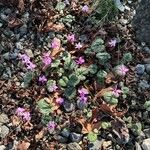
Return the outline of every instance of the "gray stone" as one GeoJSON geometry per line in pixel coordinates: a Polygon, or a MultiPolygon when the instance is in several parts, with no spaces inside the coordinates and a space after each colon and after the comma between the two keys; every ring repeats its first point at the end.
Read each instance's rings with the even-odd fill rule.
{"type": "Polygon", "coordinates": [[[0,145],[0,150],[5,150],[7,148],[3,145],[0,145]]]}
{"type": "Polygon", "coordinates": [[[67,146],[67,149],[70,150],[82,150],[82,149],[78,143],[74,142],[73,143],[69,143],[67,146]]]}
{"type": "Polygon", "coordinates": [[[27,31],[27,25],[25,23],[24,25],[20,27],[20,36],[22,36],[26,34],[27,34],[28,29],[27,31]]]}
{"type": "Polygon", "coordinates": [[[137,85],[143,90],[145,90],[150,88],[150,84],[149,86],[148,81],[144,80],[141,80],[139,84],[137,85]]]}
{"type": "Polygon", "coordinates": [[[95,142],[91,143],[89,143],[88,148],[90,150],[98,150],[102,148],[102,145],[104,141],[104,139],[100,140],[96,140],[95,142]]]}
{"type": "Polygon", "coordinates": [[[150,43],[150,27],[149,29],[150,23],[150,6],[149,8],[150,4],[150,0],[142,0],[139,5],[139,6],[136,11],[136,14],[133,19],[133,24],[132,22],[134,29],[135,27],[136,33],[136,35],[137,39],[141,42],[145,42],[149,47],[150,43]]]}
{"type": "Polygon", "coordinates": [[[4,52],[3,57],[4,59],[9,60],[10,58],[9,52],[5,53],[4,52]]]}
{"type": "Polygon", "coordinates": [[[4,24],[0,23],[0,27],[4,26],[2,25],[4,24]]]}
{"type": "Polygon", "coordinates": [[[6,114],[2,113],[1,115],[0,113],[0,123],[4,124],[9,122],[8,116],[6,114]]]}
{"type": "Polygon", "coordinates": [[[33,59],[34,55],[31,49],[26,49],[25,52],[31,59],[32,57],[33,59]]]}
{"type": "Polygon", "coordinates": [[[57,141],[61,143],[65,143],[69,140],[68,139],[60,135],[59,134],[56,138],[57,141]]]}
{"type": "Polygon", "coordinates": [[[72,142],[77,142],[77,143],[81,141],[82,137],[82,135],[74,132],[70,133],[70,138],[72,142]]]}
{"type": "Polygon", "coordinates": [[[18,49],[22,50],[23,48],[23,47],[21,42],[17,42],[15,45],[17,49],[18,49]]]}
{"type": "Polygon", "coordinates": [[[146,64],[150,64],[150,58],[146,58],[145,60],[144,58],[144,63],[146,64]]]}
{"type": "Polygon", "coordinates": [[[67,138],[68,138],[70,134],[69,130],[65,129],[63,129],[61,133],[61,135],[67,138]]]}
{"type": "Polygon", "coordinates": [[[3,125],[1,126],[0,127],[0,136],[1,138],[5,138],[9,132],[9,128],[7,126],[3,125]]]}
{"type": "Polygon", "coordinates": [[[140,145],[138,144],[140,143],[135,142],[135,146],[136,150],[142,150],[140,145]]]}
{"type": "Polygon", "coordinates": [[[150,138],[143,140],[142,146],[143,150],[150,150],[150,138]]]}
{"type": "Polygon", "coordinates": [[[65,101],[63,104],[63,106],[66,112],[70,112],[74,110],[75,108],[74,104],[68,101],[65,101]]]}
{"type": "Polygon", "coordinates": [[[150,53],[150,48],[148,47],[144,47],[144,51],[148,53],[149,55],[150,53]]]}
{"type": "Polygon", "coordinates": [[[143,74],[145,70],[145,66],[141,64],[138,64],[135,69],[136,69],[136,72],[138,75],[142,75],[143,74]]]}
{"type": "Polygon", "coordinates": [[[146,71],[150,76],[150,64],[149,64],[144,65],[146,66],[146,71]]]}
{"type": "Polygon", "coordinates": [[[150,138],[150,129],[148,128],[149,129],[144,129],[143,131],[146,137],[149,138],[150,138]]]}

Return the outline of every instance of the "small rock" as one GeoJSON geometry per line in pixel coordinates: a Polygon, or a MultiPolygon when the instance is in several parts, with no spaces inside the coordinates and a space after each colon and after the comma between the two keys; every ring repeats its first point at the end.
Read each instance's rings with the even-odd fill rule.
{"type": "Polygon", "coordinates": [[[55,138],[58,142],[63,143],[67,143],[68,139],[60,135],[56,135],[58,136],[55,138]]]}
{"type": "Polygon", "coordinates": [[[150,64],[149,64],[144,65],[146,66],[146,71],[150,76],[150,64]]]}
{"type": "Polygon", "coordinates": [[[7,148],[3,145],[0,145],[0,150],[5,150],[7,148]]]}
{"type": "Polygon", "coordinates": [[[98,150],[102,148],[102,145],[104,141],[104,139],[100,140],[96,140],[95,142],[89,144],[88,147],[89,150],[98,150]]]}
{"type": "Polygon", "coordinates": [[[14,60],[15,59],[17,58],[18,54],[17,53],[14,53],[10,54],[10,59],[14,60]]]}
{"type": "Polygon", "coordinates": [[[70,134],[69,130],[65,129],[63,129],[61,133],[61,135],[67,138],[68,138],[70,134]]]}
{"type": "Polygon", "coordinates": [[[31,49],[27,49],[26,51],[25,49],[25,53],[31,58],[35,57],[34,56],[34,55],[31,49]]]}
{"type": "Polygon", "coordinates": [[[77,100],[77,105],[78,109],[79,109],[83,110],[87,105],[87,103],[83,101],[79,100],[77,100]]]}
{"type": "Polygon", "coordinates": [[[136,150],[142,150],[140,145],[138,144],[140,143],[135,142],[135,146],[136,150]]]}
{"type": "Polygon", "coordinates": [[[3,54],[3,57],[5,60],[9,60],[10,59],[10,55],[8,51],[7,53],[3,54]]]}
{"type": "Polygon", "coordinates": [[[128,22],[128,20],[121,18],[119,21],[122,25],[126,25],[128,22]]]}
{"type": "Polygon", "coordinates": [[[8,8],[6,9],[5,9],[4,13],[7,15],[12,13],[12,10],[8,8]]]}
{"type": "Polygon", "coordinates": [[[145,58],[144,61],[145,64],[150,64],[150,58],[145,58]]]}
{"type": "Polygon", "coordinates": [[[1,138],[5,138],[9,132],[9,128],[7,126],[3,125],[0,127],[0,136],[1,138]]]}
{"type": "Polygon", "coordinates": [[[149,55],[150,53],[150,48],[148,47],[144,47],[144,51],[148,53],[149,55]]]}
{"type": "Polygon", "coordinates": [[[143,150],[150,150],[150,138],[143,140],[142,146],[143,150]]]}
{"type": "Polygon", "coordinates": [[[23,48],[23,47],[21,42],[17,42],[15,45],[17,49],[18,49],[22,50],[23,48]]]}
{"type": "Polygon", "coordinates": [[[82,149],[78,143],[74,142],[73,143],[69,143],[67,146],[67,149],[70,150],[82,150],[82,149]]]}
{"type": "Polygon", "coordinates": [[[1,24],[0,22],[0,28],[3,26],[2,22],[1,24]]]}
{"type": "Polygon", "coordinates": [[[80,142],[82,138],[82,135],[74,132],[70,133],[70,138],[72,142],[80,142]]]}
{"type": "Polygon", "coordinates": [[[150,129],[144,129],[143,131],[146,137],[149,138],[150,138],[150,129]]]}
{"type": "Polygon", "coordinates": [[[150,84],[149,86],[148,81],[144,80],[141,80],[139,84],[137,85],[143,90],[145,90],[150,88],[150,84]]]}
{"type": "Polygon", "coordinates": [[[75,108],[74,104],[69,102],[70,101],[65,101],[63,104],[63,106],[66,112],[70,112],[74,110],[75,108]]]}
{"type": "Polygon", "coordinates": [[[115,2],[116,7],[122,12],[124,12],[125,8],[120,0],[114,0],[115,2]]]}
{"type": "Polygon", "coordinates": [[[27,31],[27,25],[25,23],[24,25],[20,27],[20,35],[21,37],[26,34],[27,34],[28,29],[27,31]]]}
{"type": "Polygon", "coordinates": [[[145,70],[145,66],[141,64],[138,64],[135,69],[136,69],[136,72],[138,75],[142,75],[143,74],[145,70]]]}
{"type": "Polygon", "coordinates": [[[103,149],[108,149],[109,146],[109,149],[112,144],[112,141],[104,141],[102,145],[103,149]]]}
{"type": "Polygon", "coordinates": [[[6,114],[2,113],[1,115],[0,113],[0,123],[4,124],[9,122],[8,116],[6,114]]]}

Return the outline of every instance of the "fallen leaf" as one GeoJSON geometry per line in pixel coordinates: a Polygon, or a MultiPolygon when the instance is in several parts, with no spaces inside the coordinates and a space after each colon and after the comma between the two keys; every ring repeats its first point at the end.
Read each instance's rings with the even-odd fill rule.
{"type": "Polygon", "coordinates": [[[43,138],[46,130],[44,129],[42,129],[39,133],[35,135],[35,140],[38,141],[43,138]]]}
{"type": "Polygon", "coordinates": [[[19,0],[18,9],[19,7],[20,12],[23,12],[24,8],[24,0],[19,0]]]}
{"type": "Polygon", "coordinates": [[[8,23],[8,27],[13,28],[18,27],[22,25],[22,21],[18,18],[14,17],[13,19],[12,17],[8,23]]]}
{"type": "Polygon", "coordinates": [[[107,74],[105,81],[105,83],[109,84],[112,83],[117,83],[117,79],[116,81],[115,76],[113,73],[108,73],[110,74],[107,74]]]}
{"type": "Polygon", "coordinates": [[[29,130],[33,129],[33,124],[29,122],[27,122],[23,124],[22,127],[24,130],[29,130]]]}
{"type": "Polygon", "coordinates": [[[20,141],[22,142],[19,142],[17,146],[17,150],[28,150],[28,149],[30,145],[30,143],[25,141],[20,141]]]}
{"type": "Polygon", "coordinates": [[[18,126],[19,125],[21,121],[20,118],[14,115],[14,116],[11,117],[12,123],[14,126],[18,126]]]}

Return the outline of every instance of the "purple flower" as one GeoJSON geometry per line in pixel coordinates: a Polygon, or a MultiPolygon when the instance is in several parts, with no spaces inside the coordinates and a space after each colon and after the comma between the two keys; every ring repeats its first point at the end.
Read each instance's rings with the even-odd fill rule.
{"type": "Polygon", "coordinates": [[[30,57],[28,55],[24,54],[19,54],[19,59],[21,59],[23,64],[29,63],[30,61],[30,57]]]}
{"type": "Polygon", "coordinates": [[[53,121],[49,121],[48,125],[47,126],[48,129],[50,133],[53,133],[56,127],[56,123],[53,121]]]}
{"type": "Polygon", "coordinates": [[[88,97],[87,97],[89,93],[87,89],[83,88],[79,89],[78,88],[79,98],[80,100],[86,102],[88,97]]]}
{"type": "Polygon", "coordinates": [[[108,46],[112,48],[116,46],[116,39],[112,39],[108,42],[108,46]]]}
{"type": "Polygon", "coordinates": [[[112,93],[115,97],[119,97],[119,95],[123,92],[121,90],[117,89],[117,86],[113,89],[112,93]]]}
{"type": "Polygon", "coordinates": [[[67,41],[71,42],[72,43],[76,42],[75,41],[75,34],[69,34],[67,37],[67,41]]]}
{"type": "Polygon", "coordinates": [[[45,66],[47,66],[51,64],[52,60],[48,53],[44,53],[43,55],[42,62],[43,62],[45,66]]]}
{"type": "Polygon", "coordinates": [[[79,60],[76,60],[76,64],[80,65],[84,63],[85,61],[83,57],[82,56],[77,59],[79,60]]]}
{"type": "Polygon", "coordinates": [[[40,76],[39,77],[39,82],[43,83],[42,84],[46,82],[47,82],[47,80],[46,76],[42,75],[40,76]]]}
{"type": "Polygon", "coordinates": [[[89,11],[89,7],[86,5],[85,4],[82,8],[82,11],[87,13],[89,11]]]}
{"type": "Polygon", "coordinates": [[[60,97],[61,98],[58,98],[56,99],[56,103],[61,104],[59,105],[63,104],[64,100],[64,99],[60,97]]]}
{"type": "Polygon", "coordinates": [[[48,87],[49,92],[55,92],[58,88],[56,84],[54,83],[48,87]]]}
{"type": "Polygon", "coordinates": [[[55,38],[54,38],[51,44],[51,46],[53,49],[57,49],[61,46],[60,45],[59,39],[55,38]]]}
{"type": "Polygon", "coordinates": [[[23,115],[23,119],[26,121],[30,121],[31,120],[31,116],[29,112],[24,112],[23,115]]]}
{"type": "Polygon", "coordinates": [[[130,70],[124,65],[120,65],[116,67],[116,70],[117,74],[122,76],[126,75],[126,73],[130,70]]]}
{"type": "Polygon", "coordinates": [[[81,49],[83,47],[81,43],[80,42],[77,44],[75,44],[75,48],[77,49],[81,49]]]}
{"type": "Polygon", "coordinates": [[[31,62],[28,62],[26,65],[28,70],[34,71],[33,70],[35,69],[36,65],[31,62]]]}
{"type": "Polygon", "coordinates": [[[16,114],[19,116],[23,116],[23,114],[25,111],[25,109],[20,107],[18,107],[16,111],[16,114]]]}

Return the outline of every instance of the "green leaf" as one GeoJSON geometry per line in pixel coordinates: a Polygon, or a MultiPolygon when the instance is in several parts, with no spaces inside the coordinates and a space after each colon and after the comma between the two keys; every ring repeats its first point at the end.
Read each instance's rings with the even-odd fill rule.
{"type": "Polygon", "coordinates": [[[64,67],[66,70],[72,70],[76,68],[77,66],[75,62],[71,57],[70,55],[69,57],[65,58],[64,67]]]}
{"type": "Polygon", "coordinates": [[[97,140],[97,134],[93,132],[89,132],[87,137],[90,142],[93,142],[97,140]]]}
{"type": "Polygon", "coordinates": [[[136,122],[138,123],[132,124],[132,130],[136,135],[140,135],[140,134],[142,130],[142,124],[140,122],[136,122]]]}
{"type": "Polygon", "coordinates": [[[63,76],[59,81],[59,85],[63,87],[66,87],[68,82],[68,78],[65,76],[63,76]]]}
{"type": "Polygon", "coordinates": [[[51,114],[52,110],[50,104],[48,104],[44,98],[38,101],[38,107],[41,113],[45,115],[49,115],[50,112],[51,114]]]}
{"type": "Polygon", "coordinates": [[[85,67],[81,67],[76,69],[75,70],[75,74],[78,78],[80,81],[81,79],[81,81],[86,79],[86,75],[88,74],[89,70],[89,69],[85,67]]]}
{"type": "Polygon", "coordinates": [[[150,100],[146,101],[144,104],[144,108],[148,111],[150,111],[150,100]]]}
{"type": "Polygon", "coordinates": [[[122,58],[123,63],[126,63],[131,62],[133,58],[132,59],[132,55],[129,51],[127,54],[126,52],[123,56],[123,60],[122,58]]]}
{"type": "Polygon", "coordinates": [[[59,11],[63,10],[66,6],[67,5],[63,2],[58,2],[55,8],[55,9],[59,11]]]}
{"type": "Polygon", "coordinates": [[[52,92],[51,90],[51,86],[52,88],[55,84],[56,86],[56,81],[54,80],[48,80],[47,84],[46,85],[48,91],[51,92],[52,92]]]}
{"type": "Polygon", "coordinates": [[[109,53],[105,52],[101,53],[97,53],[96,55],[96,59],[97,57],[98,59],[101,64],[105,64],[107,61],[108,63],[108,61],[111,57],[109,53]]]}
{"type": "Polygon", "coordinates": [[[99,82],[104,82],[105,77],[107,76],[107,72],[103,70],[100,70],[97,74],[98,83],[99,82]]]}
{"type": "Polygon", "coordinates": [[[72,86],[75,87],[78,83],[79,85],[80,80],[79,79],[76,75],[72,74],[69,76],[68,86],[72,86]]]}
{"type": "Polygon", "coordinates": [[[108,103],[112,105],[114,105],[118,104],[118,99],[113,96],[112,92],[106,92],[103,97],[104,97],[104,100],[108,103]]]}
{"type": "Polygon", "coordinates": [[[65,96],[70,100],[74,98],[76,95],[76,89],[75,88],[70,86],[71,87],[67,87],[64,92],[65,96]]]}
{"type": "Polygon", "coordinates": [[[95,74],[96,73],[98,69],[97,65],[93,64],[89,66],[89,71],[91,74],[95,74]]]}
{"type": "Polygon", "coordinates": [[[101,127],[104,129],[110,128],[111,127],[111,123],[109,122],[104,122],[104,120],[101,124],[101,127]]]}
{"type": "Polygon", "coordinates": [[[24,85],[25,87],[29,86],[30,82],[31,82],[35,75],[34,72],[30,71],[26,73],[24,77],[24,85]]]}
{"type": "Polygon", "coordinates": [[[60,64],[60,60],[54,60],[51,65],[52,68],[57,68],[60,64]]]}

